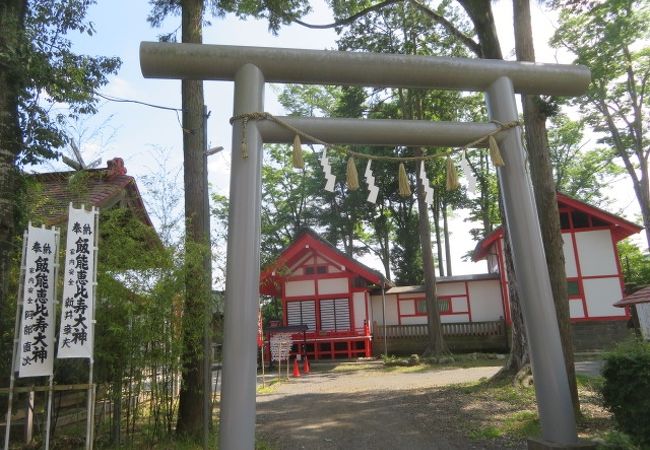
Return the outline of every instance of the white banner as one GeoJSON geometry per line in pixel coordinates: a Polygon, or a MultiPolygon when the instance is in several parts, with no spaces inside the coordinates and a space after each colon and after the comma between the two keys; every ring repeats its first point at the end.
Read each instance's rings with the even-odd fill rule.
{"type": "Polygon", "coordinates": [[[20,341],[18,365],[19,377],[49,376],[53,374],[54,342],[55,328],[54,319],[55,312],[54,308],[55,262],[57,251],[57,231],[53,229],[37,228],[30,225],[28,229],[25,262],[25,275],[23,297],[23,310],[20,329],[20,341]]]}
{"type": "Polygon", "coordinates": [[[92,358],[93,352],[93,328],[92,324],[94,307],[95,253],[96,232],[95,225],[96,210],[75,209],[70,205],[69,210],[63,292],[60,332],[58,343],[58,358],[92,358]]]}

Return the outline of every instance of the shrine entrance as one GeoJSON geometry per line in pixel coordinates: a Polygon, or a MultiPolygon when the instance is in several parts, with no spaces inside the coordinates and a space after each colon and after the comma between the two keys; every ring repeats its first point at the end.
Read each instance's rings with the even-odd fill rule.
{"type": "Polygon", "coordinates": [[[292,143],[296,129],[330,144],[349,144],[458,147],[494,133],[502,152],[504,165],[497,169],[517,279],[522,292],[522,308],[529,339],[530,352],[543,439],[550,444],[571,447],[578,443],[574,416],[549,278],[530,178],[527,171],[519,126],[503,129],[499,125],[518,121],[515,93],[572,96],[584,93],[590,81],[590,72],[586,67],[552,64],[524,63],[489,60],[271,48],[142,42],[140,49],[143,76],[154,78],[218,80],[235,81],[232,153],[224,336],[220,443],[223,450],[253,449],[255,440],[256,364],[256,340],[260,266],[260,220],[262,143],[292,143]],[[283,125],[264,114],[263,96],[265,82],[352,85],[374,87],[433,88],[484,92],[491,123],[438,123],[423,121],[305,118],[281,118],[283,125]]]}

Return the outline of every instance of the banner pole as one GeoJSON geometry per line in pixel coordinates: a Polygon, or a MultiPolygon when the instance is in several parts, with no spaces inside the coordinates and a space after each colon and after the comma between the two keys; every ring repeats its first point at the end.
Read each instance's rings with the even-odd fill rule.
{"type": "Polygon", "coordinates": [[[26,257],[28,241],[28,233],[26,230],[23,235],[23,251],[21,259],[21,264],[17,300],[15,323],[14,336],[12,354],[10,381],[6,419],[6,428],[5,435],[4,450],[8,450],[10,434],[13,396],[13,392],[15,383],[16,361],[17,348],[19,341],[19,330],[24,298],[23,298],[26,267],[26,257]]]}
{"type": "Polygon", "coordinates": [[[90,341],[91,354],[89,360],[89,380],[87,416],[86,445],[86,450],[92,450],[94,441],[94,421],[95,399],[94,372],[94,353],[95,321],[95,314],[97,299],[96,291],[97,283],[98,238],[99,230],[99,210],[93,206],[92,211],[94,214],[94,219],[95,223],[93,244],[94,250],[93,261],[94,259],[91,290],[93,291],[92,296],[91,318],[90,322],[91,332],[90,336],[91,342],[90,341]]]}
{"type": "MultiPolygon", "coordinates": [[[[49,377],[49,385],[47,401],[45,436],[45,450],[49,450],[50,436],[53,393],[53,386],[54,370],[49,377]]],[[[55,238],[54,243],[55,247],[54,251],[53,278],[55,281],[53,284],[53,308],[56,312],[58,302],[57,299],[57,282],[56,284],[59,266],[57,255],[58,257],[58,250],[60,246],[60,230],[55,227],[55,238]]],[[[57,338],[55,328],[54,333],[54,346],[56,347],[57,338]]],[[[53,322],[54,328],[56,325],[56,321],[53,322]]]]}
{"type": "Polygon", "coordinates": [[[53,393],[53,374],[49,378],[48,391],[46,411],[46,416],[45,439],[45,450],[49,450],[50,438],[51,420],[51,416],[53,393]]]}

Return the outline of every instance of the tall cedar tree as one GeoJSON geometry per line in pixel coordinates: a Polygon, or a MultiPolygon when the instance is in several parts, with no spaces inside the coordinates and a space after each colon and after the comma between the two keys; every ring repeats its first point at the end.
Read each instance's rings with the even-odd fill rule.
{"type": "MultiPolygon", "coordinates": [[[[199,80],[182,80],[184,179],[186,231],[186,264],[190,265],[187,271],[185,299],[183,315],[183,374],[179,402],[177,433],[197,437],[202,428],[204,390],[209,389],[210,383],[204,379],[203,365],[202,360],[210,355],[203,355],[201,333],[197,333],[197,324],[203,323],[211,285],[210,262],[209,247],[209,227],[206,216],[208,212],[204,202],[207,188],[205,173],[205,154],[204,103],[203,82],[199,80]],[[197,259],[191,254],[194,247],[200,255],[197,259]]],[[[202,43],[203,0],[182,0],[182,43],[202,43]]]]}
{"type": "MultiPolygon", "coordinates": [[[[575,413],[578,414],[580,410],[575,371],[571,332],[569,306],[563,245],[556,192],[556,187],[546,129],[546,115],[543,101],[539,96],[523,95],[522,100],[529,164],[548,269],[562,344],[566,369],[575,413]]],[[[519,61],[535,62],[529,0],[513,0],[513,6],[516,56],[519,61]]]]}

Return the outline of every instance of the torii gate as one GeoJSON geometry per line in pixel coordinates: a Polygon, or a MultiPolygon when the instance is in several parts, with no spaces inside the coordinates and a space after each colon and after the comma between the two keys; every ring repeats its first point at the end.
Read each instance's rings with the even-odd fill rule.
{"type": "MultiPolygon", "coordinates": [[[[142,42],[140,48],[141,69],[144,77],[235,81],[234,116],[263,111],[264,82],[351,85],[380,87],[435,88],[485,92],[490,119],[505,123],[518,120],[515,93],[572,96],[584,93],[590,81],[590,71],[582,66],[513,62],[491,60],[253,47],[142,42]]],[[[253,449],[255,440],[256,388],[256,341],[260,264],[260,222],[262,143],[291,143],[295,134],[270,121],[251,121],[246,125],[248,158],[241,158],[242,124],[239,120],[233,127],[224,335],[220,445],[223,450],[253,449]]],[[[550,283],[531,183],[526,167],[520,128],[516,127],[497,134],[505,165],[497,169],[518,283],[522,291],[522,308],[529,339],[530,355],[544,443],[543,448],[578,448],[579,444],[550,283]]],[[[494,123],[435,123],[422,121],[303,118],[299,119],[284,117],[283,121],[330,144],[400,145],[459,147],[498,129],[494,123]]]]}

